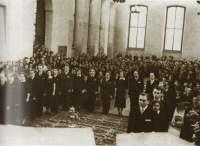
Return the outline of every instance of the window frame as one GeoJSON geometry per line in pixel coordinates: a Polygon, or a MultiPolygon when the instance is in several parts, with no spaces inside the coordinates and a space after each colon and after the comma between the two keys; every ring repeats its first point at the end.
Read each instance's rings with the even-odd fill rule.
{"type": "MultiPolygon", "coordinates": [[[[184,31],[185,21],[186,7],[185,6],[175,5],[169,5],[171,6],[167,6],[166,12],[165,27],[164,41],[163,48],[163,52],[182,52],[183,43],[183,39],[184,31]],[[181,45],[180,50],[173,50],[174,42],[174,32],[173,35],[173,39],[172,50],[165,50],[166,36],[167,24],[168,12],[169,8],[171,8],[172,7],[177,7],[175,8],[179,7],[184,9],[183,23],[182,30],[181,45]]],[[[175,31],[175,28],[174,29],[175,31]]]]}
{"type": "MultiPolygon", "coordinates": [[[[130,35],[130,29],[131,25],[130,27],[131,19],[131,12],[132,14],[131,10],[133,6],[134,7],[137,5],[133,4],[135,5],[130,5],[129,18],[128,34],[127,46],[127,50],[139,50],[144,51],[145,50],[146,38],[146,32],[147,22],[148,10],[148,6],[146,5],[142,5],[140,4],[136,6],[139,6],[146,7],[147,11],[146,12],[146,21],[145,28],[144,43],[144,48],[139,48],[135,47],[137,48],[131,47],[129,47],[130,35]]],[[[139,28],[141,27],[137,27],[135,28],[139,28]]]]}

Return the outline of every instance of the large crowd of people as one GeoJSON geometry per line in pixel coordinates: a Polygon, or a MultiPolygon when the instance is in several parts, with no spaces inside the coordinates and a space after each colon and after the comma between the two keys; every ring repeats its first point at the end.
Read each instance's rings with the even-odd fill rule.
{"type": "Polygon", "coordinates": [[[181,127],[181,138],[193,142],[200,143],[200,131],[199,127],[200,117],[200,61],[196,60],[190,61],[177,59],[172,56],[163,56],[160,58],[154,55],[135,55],[118,53],[115,58],[108,59],[104,53],[98,53],[96,56],[80,52],[78,56],[74,57],[67,57],[56,54],[43,46],[34,45],[33,50],[33,56],[29,58],[27,57],[18,61],[14,61],[0,62],[0,66],[1,70],[0,79],[1,84],[0,89],[0,122],[3,124],[9,124],[24,123],[27,117],[31,120],[39,118],[44,114],[50,114],[50,112],[59,112],[60,106],[62,111],[68,111],[70,106],[74,106],[78,111],[85,107],[90,113],[94,112],[95,106],[99,106],[102,101],[103,114],[108,114],[110,107],[110,100],[115,97],[115,107],[118,108],[118,115],[123,116],[122,110],[126,107],[126,98],[130,97],[130,114],[127,132],[149,132],[153,131],[160,132],[167,132],[169,124],[173,120],[174,111],[178,109],[185,109],[185,115],[182,119],[183,123],[181,127]],[[149,79],[145,84],[144,81],[148,76],[149,79]],[[47,110],[43,114],[43,107],[47,110]]]}

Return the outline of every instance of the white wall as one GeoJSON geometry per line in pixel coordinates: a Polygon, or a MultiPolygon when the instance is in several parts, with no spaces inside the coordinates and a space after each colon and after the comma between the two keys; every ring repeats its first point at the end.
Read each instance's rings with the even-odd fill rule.
{"type": "Polygon", "coordinates": [[[199,58],[200,50],[200,25],[199,27],[200,21],[200,15],[196,15],[200,10],[200,5],[194,0],[126,0],[126,2],[122,4],[123,3],[118,3],[116,7],[116,11],[115,34],[115,47],[114,49],[115,55],[120,51],[124,53],[126,52],[127,46],[129,20],[129,16],[130,6],[134,4],[140,4],[148,6],[147,22],[145,42],[145,49],[142,51],[134,50],[129,50],[127,51],[133,54],[138,53],[151,54],[155,54],[159,56],[163,55],[169,55],[171,54],[179,58],[189,58],[187,59],[199,58]],[[183,39],[182,48],[182,52],[167,52],[163,51],[163,48],[165,31],[166,11],[167,7],[172,5],[177,5],[186,7],[185,19],[183,39]]]}
{"type": "Polygon", "coordinates": [[[3,50],[1,49],[0,61],[14,60],[18,60],[25,57],[25,56],[29,57],[32,56],[32,51],[35,32],[35,28],[34,24],[35,22],[36,4],[36,0],[0,0],[0,5],[1,5],[5,6],[6,10],[5,17],[6,22],[5,23],[5,29],[6,37],[5,42],[6,40],[6,46],[3,50]]]}

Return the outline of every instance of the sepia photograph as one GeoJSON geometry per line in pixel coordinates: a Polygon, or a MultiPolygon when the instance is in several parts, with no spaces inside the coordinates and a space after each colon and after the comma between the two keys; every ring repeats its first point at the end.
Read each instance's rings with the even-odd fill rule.
{"type": "Polygon", "coordinates": [[[200,146],[200,13],[200,0],[0,0],[0,136],[0,145],[109,145],[124,146],[128,145],[145,146],[193,146],[200,146]]]}

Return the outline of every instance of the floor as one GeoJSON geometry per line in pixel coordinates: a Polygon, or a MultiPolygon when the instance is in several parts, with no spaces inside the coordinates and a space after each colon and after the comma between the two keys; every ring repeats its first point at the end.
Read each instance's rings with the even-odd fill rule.
{"type": "MultiPolygon", "coordinates": [[[[94,133],[94,138],[97,145],[115,145],[116,143],[116,135],[119,134],[126,133],[127,126],[128,122],[128,117],[126,116],[118,116],[114,114],[103,115],[103,114],[99,112],[89,113],[85,110],[81,110],[81,111],[76,113],[79,115],[80,119],[75,122],[76,124],[75,128],[80,128],[91,127],[94,133]]],[[[47,114],[49,115],[45,114],[40,118],[39,118],[34,121],[27,120],[24,126],[32,127],[51,128],[68,128],[69,126],[68,116],[68,112],[64,111],[65,112],[61,111],[57,114],[53,113],[47,114]]]]}

